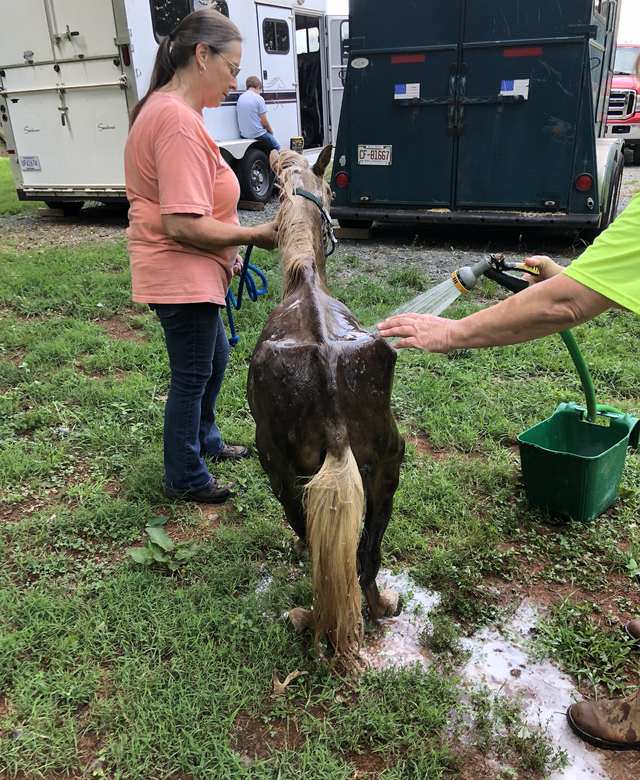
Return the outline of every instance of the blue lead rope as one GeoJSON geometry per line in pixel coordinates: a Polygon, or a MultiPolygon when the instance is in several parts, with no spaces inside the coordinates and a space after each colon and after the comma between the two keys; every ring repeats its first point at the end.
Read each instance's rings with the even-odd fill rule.
{"type": "Polygon", "coordinates": [[[253,245],[249,245],[246,250],[239,282],[237,297],[229,287],[225,301],[230,333],[229,343],[232,347],[236,346],[239,340],[234,321],[233,310],[239,310],[242,304],[243,294],[245,287],[250,300],[255,303],[259,297],[268,294],[268,282],[264,273],[261,269],[250,263],[253,245]],[[255,276],[259,281],[261,286],[257,285],[255,276]]]}

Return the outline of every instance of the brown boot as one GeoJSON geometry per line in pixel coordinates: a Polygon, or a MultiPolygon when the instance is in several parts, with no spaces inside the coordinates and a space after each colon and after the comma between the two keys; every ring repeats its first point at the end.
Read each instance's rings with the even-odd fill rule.
{"type": "Polygon", "coordinates": [[[595,702],[582,702],[573,704],[567,711],[567,718],[571,727],[579,737],[600,748],[623,750],[640,750],[640,691],[627,699],[602,700],[595,702]]]}
{"type": "Polygon", "coordinates": [[[634,640],[640,644],[640,619],[636,619],[629,622],[625,625],[625,630],[630,639],[634,640]]]}

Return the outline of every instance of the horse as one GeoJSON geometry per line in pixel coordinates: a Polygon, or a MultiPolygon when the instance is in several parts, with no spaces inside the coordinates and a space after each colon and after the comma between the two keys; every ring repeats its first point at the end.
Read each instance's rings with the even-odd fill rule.
{"type": "Polygon", "coordinates": [[[363,629],[360,590],[363,590],[372,620],[398,615],[402,607],[397,592],[379,592],[376,581],[381,561],[381,542],[390,518],[405,448],[390,407],[396,353],[385,340],[364,330],[347,307],[328,293],[325,268],[325,242],[331,193],[324,177],[333,147],[325,147],[312,169],[305,158],[293,151],[271,152],[270,163],[280,188],[280,207],[276,221],[283,276],[283,301],[271,312],[250,360],[247,392],[250,409],[256,425],[256,444],[260,460],[292,529],[309,550],[313,585],[313,609],[294,608],[287,614],[297,632],[314,627],[316,651],[323,637],[327,638],[336,660],[341,659],[345,666],[359,666],[363,629]]]}

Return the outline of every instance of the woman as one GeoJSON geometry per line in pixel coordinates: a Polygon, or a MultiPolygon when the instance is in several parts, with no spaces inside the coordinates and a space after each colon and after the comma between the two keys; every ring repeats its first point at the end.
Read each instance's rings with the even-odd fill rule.
{"type": "Polygon", "coordinates": [[[218,460],[243,458],[249,454],[248,448],[224,444],[215,420],[215,407],[230,349],[220,315],[232,274],[239,271],[238,245],[252,244],[269,249],[274,248],[275,238],[273,222],[250,228],[240,227],[237,211],[239,183],[204,126],[202,110],[219,106],[229,92],[236,89],[241,55],[241,38],[237,27],[223,15],[209,9],[190,13],[160,45],[147,94],[135,107],[125,153],[126,192],[130,203],[128,236],[134,301],[149,304],[159,318],[164,331],[171,372],[171,383],[165,410],[164,440],[165,492],[168,498],[220,503],[230,495],[229,487],[219,485],[209,472],[203,456],[218,460]]]}

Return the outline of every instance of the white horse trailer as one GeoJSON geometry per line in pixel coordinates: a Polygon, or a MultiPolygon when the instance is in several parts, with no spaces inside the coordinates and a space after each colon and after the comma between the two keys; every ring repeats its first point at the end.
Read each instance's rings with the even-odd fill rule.
{"type": "MultiPolygon", "coordinates": [[[[4,131],[20,200],[43,200],[53,207],[79,208],[84,201],[119,201],[125,198],[123,156],[131,109],[147,90],[159,39],[170,32],[188,12],[211,6],[231,18],[239,28],[243,38],[242,69],[238,78],[239,89],[250,74],[262,78],[270,122],[283,147],[303,141],[307,155],[335,139],[342,96],[343,41],[348,35],[346,17],[328,17],[324,0],[18,0],[0,0],[0,126],[4,131]]],[[[206,126],[239,176],[245,199],[266,200],[271,189],[266,150],[259,140],[241,139],[236,117],[237,92],[229,95],[222,107],[204,112],[206,126]]]]}

